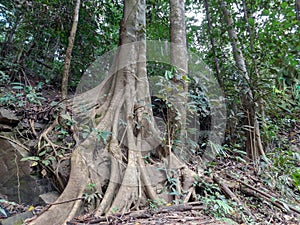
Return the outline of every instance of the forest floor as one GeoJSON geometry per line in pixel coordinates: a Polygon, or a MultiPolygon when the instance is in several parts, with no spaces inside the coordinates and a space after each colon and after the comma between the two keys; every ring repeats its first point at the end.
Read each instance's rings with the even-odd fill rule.
{"type": "MultiPolygon", "coordinates": [[[[187,204],[164,206],[124,213],[125,214],[117,214],[107,217],[104,216],[95,218],[92,214],[88,214],[75,218],[67,224],[69,225],[90,224],[127,224],[138,225],[151,224],[160,225],[167,224],[171,225],[180,224],[205,224],[209,225],[218,224],[276,224],[281,225],[286,224],[295,225],[300,224],[300,220],[299,199],[288,199],[278,190],[271,189],[260,177],[256,175],[256,170],[253,166],[242,163],[238,163],[229,159],[224,160],[214,167],[213,175],[210,180],[205,180],[206,184],[208,183],[212,190],[219,190],[217,186],[221,186],[221,190],[229,200],[237,201],[236,207],[226,213],[222,214],[222,210],[226,212],[224,204],[223,209],[221,203],[222,198],[210,197],[208,201],[191,202],[187,204]]],[[[30,206],[19,205],[15,204],[2,204],[3,207],[10,211],[10,215],[13,215],[30,210],[30,206]]],[[[48,208],[47,206],[36,206],[33,210],[34,214],[38,215],[48,208]]]]}
{"type": "MultiPolygon", "coordinates": [[[[284,178],[286,174],[278,169],[279,165],[275,165],[274,161],[280,157],[284,160],[276,163],[279,164],[296,167],[300,167],[300,161],[292,161],[293,165],[288,164],[292,162],[287,160],[283,154],[277,154],[274,149],[279,145],[274,140],[274,145],[269,149],[270,155],[273,159],[269,161],[262,161],[255,164],[248,163],[238,154],[226,153],[225,150],[222,156],[218,157],[204,173],[200,180],[196,190],[199,196],[199,200],[185,204],[173,205],[149,205],[151,209],[143,209],[136,211],[119,214],[107,217],[101,217],[95,218],[92,214],[88,214],[74,218],[68,225],[83,224],[132,224],[136,225],[151,224],[246,224],[300,224],[300,189],[292,185],[288,176],[286,184],[284,178]]],[[[51,117],[53,112],[53,101],[59,102],[59,98],[55,91],[51,88],[46,88],[40,96],[43,97],[42,104],[36,104],[28,103],[26,106],[17,108],[18,115],[22,115],[22,120],[28,123],[29,119],[38,121],[47,117],[51,117]]],[[[300,120],[298,120],[279,132],[277,139],[285,140],[286,152],[291,151],[300,155],[300,120]]],[[[35,216],[48,209],[48,206],[27,206],[5,201],[1,201],[0,195],[0,211],[4,210],[12,216],[29,211],[35,216]]],[[[0,225],[2,219],[0,214],[0,225]]]]}

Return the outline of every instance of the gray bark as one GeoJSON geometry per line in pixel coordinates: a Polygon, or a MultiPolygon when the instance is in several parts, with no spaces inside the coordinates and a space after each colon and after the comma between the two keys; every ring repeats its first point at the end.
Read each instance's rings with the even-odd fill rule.
{"type": "Polygon", "coordinates": [[[300,0],[295,0],[295,6],[296,14],[296,18],[299,22],[300,20],[300,0]]]}
{"type": "Polygon", "coordinates": [[[62,88],[61,86],[62,92],[62,97],[64,100],[67,96],[68,90],[68,83],[70,66],[71,64],[72,52],[74,44],[75,36],[76,34],[79,17],[80,4],[81,2],[82,1],[78,0],[76,2],[74,13],[73,22],[69,38],[68,39],[68,46],[66,52],[65,62],[64,67],[64,71],[62,77],[62,88]]]}
{"type": "MultiPolygon", "coordinates": [[[[186,107],[188,86],[186,80],[187,75],[188,77],[188,68],[187,45],[186,39],[185,4],[185,0],[170,0],[170,37],[171,43],[170,47],[171,56],[170,54],[171,65],[177,69],[177,73],[171,82],[172,86],[172,95],[171,98],[175,99],[172,103],[174,108],[177,112],[177,120],[175,121],[179,126],[180,132],[180,136],[175,138],[177,138],[182,142],[176,147],[175,152],[180,154],[184,152],[186,132],[186,118],[187,116],[186,107]]],[[[169,140],[176,137],[169,137],[169,140]]]]}
{"type": "Polygon", "coordinates": [[[242,86],[240,87],[242,104],[244,111],[246,119],[246,124],[244,124],[246,132],[247,141],[246,142],[246,149],[247,155],[250,160],[257,160],[261,155],[264,156],[263,148],[261,142],[258,120],[257,121],[255,103],[253,97],[253,93],[250,87],[251,82],[246,66],[245,59],[241,50],[239,46],[240,44],[235,30],[234,25],[233,19],[230,12],[227,8],[226,2],[220,1],[220,6],[223,13],[224,19],[226,24],[228,28],[228,33],[231,43],[233,53],[236,65],[239,70],[241,75],[240,78],[242,80],[242,86]]]}
{"type": "Polygon", "coordinates": [[[217,51],[216,49],[215,40],[213,36],[213,28],[211,22],[209,6],[209,4],[208,0],[204,0],[204,5],[206,13],[206,17],[208,25],[208,29],[210,42],[211,44],[211,48],[214,54],[214,61],[216,73],[216,75],[219,85],[222,86],[222,82],[223,83],[220,76],[220,68],[219,64],[217,51]]]}

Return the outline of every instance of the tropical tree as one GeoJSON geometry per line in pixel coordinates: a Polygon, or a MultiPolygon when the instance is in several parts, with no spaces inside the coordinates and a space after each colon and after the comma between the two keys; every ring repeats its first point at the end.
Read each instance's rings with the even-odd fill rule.
{"type": "Polygon", "coordinates": [[[273,128],[274,118],[278,118],[278,105],[287,113],[293,113],[289,109],[297,105],[299,77],[299,50],[297,38],[298,22],[296,18],[295,1],[267,1],[252,3],[245,1],[233,2],[229,1],[216,1],[204,2],[206,16],[198,40],[203,46],[210,46],[210,48],[203,48],[206,58],[206,63],[212,67],[226,95],[228,112],[226,144],[247,150],[248,158],[258,159],[250,155],[250,147],[257,145],[256,156],[264,155],[263,150],[267,150],[271,132],[267,129],[273,128]],[[248,116],[250,111],[255,111],[256,125],[248,121],[252,116],[248,116]],[[251,131],[256,144],[250,143],[250,139],[244,140],[244,136],[248,136],[251,131]],[[253,103],[242,101],[242,95],[253,95],[247,99],[253,103]],[[260,129],[254,132],[255,126],[260,129]]]}
{"type": "MultiPolygon", "coordinates": [[[[119,47],[114,55],[108,76],[97,86],[74,97],[73,102],[74,113],[79,115],[80,122],[79,129],[84,130],[91,126],[92,131],[72,153],[70,178],[64,191],[54,204],[30,224],[64,224],[75,216],[82,202],[83,196],[87,191],[92,192],[96,209],[96,216],[118,212],[123,212],[133,208],[137,208],[149,201],[158,202],[160,198],[167,202],[177,200],[188,201],[192,192],[195,173],[190,170],[172,151],[172,146],[165,145],[156,126],[152,111],[150,94],[146,68],[146,38],[145,34],[146,20],[145,13],[146,5],[145,0],[125,0],[124,5],[123,18],[120,25],[120,36],[119,47]],[[169,181],[169,191],[174,194],[158,193],[155,187],[160,183],[169,181]],[[156,178],[150,174],[157,174],[165,178],[161,181],[156,178]],[[149,160],[146,166],[144,157],[153,157],[157,160],[149,160]]],[[[175,81],[180,83],[179,87],[185,87],[187,68],[185,33],[184,0],[175,0],[170,3],[171,11],[171,33],[172,39],[171,48],[174,54],[182,53],[178,58],[173,56],[172,60],[177,68],[178,74],[175,81]]],[[[175,106],[175,113],[181,117],[184,110],[175,106]]]]}
{"type": "Polygon", "coordinates": [[[67,95],[68,91],[68,80],[72,53],[74,42],[75,37],[77,29],[79,14],[80,7],[81,1],[79,0],[77,0],[74,12],[74,15],[72,27],[68,41],[69,41],[68,46],[66,52],[65,62],[64,67],[64,71],[62,77],[62,86],[61,84],[62,90],[62,98],[65,99],[67,95]]]}
{"type": "Polygon", "coordinates": [[[241,50],[239,46],[238,38],[234,27],[234,23],[230,12],[227,8],[227,6],[225,2],[220,1],[220,6],[222,10],[224,17],[225,22],[228,28],[228,33],[232,47],[232,50],[236,65],[241,75],[237,78],[241,80],[241,86],[240,88],[242,105],[245,111],[244,113],[246,118],[246,138],[247,136],[246,149],[247,155],[250,159],[255,160],[260,156],[265,154],[263,148],[260,136],[260,132],[259,125],[257,118],[257,112],[254,99],[254,94],[249,85],[251,82],[247,69],[245,59],[241,50]]]}

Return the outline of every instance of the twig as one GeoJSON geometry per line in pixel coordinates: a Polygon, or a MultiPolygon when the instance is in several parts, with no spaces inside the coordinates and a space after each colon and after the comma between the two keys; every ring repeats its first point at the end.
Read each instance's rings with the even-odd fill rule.
{"type": "MultiPolygon", "coordinates": [[[[111,216],[103,216],[96,218],[92,220],[89,219],[89,224],[99,224],[108,220],[121,217],[125,215],[130,215],[130,218],[138,219],[141,218],[149,218],[153,216],[154,214],[167,213],[171,211],[178,211],[180,212],[194,210],[203,210],[204,207],[203,207],[201,202],[193,202],[186,204],[182,204],[169,206],[165,206],[154,211],[148,210],[142,210],[131,212],[126,212],[122,214],[115,214],[111,216]]],[[[88,221],[84,221],[82,222],[86,222],[88,221]]]]}
{"type": "Polygon", "coordinates": [[[0,135],[0,138],[5,139],[14,143],[15,144],[19,145],[20,147],[24,149],[28,152],[30,152],[30,149],[25,146],[17,141],[5,136],[0,135]]]}
{"type": "Polygon", "coordinates": [[[56,118],[52,124],[40,135],[38,143],[38,148],[37,152],[39,153],[41,150],[41,144],[43,137],[52,148],[55,154],[56,155],[57,155],[56,148],[58,147],[60,146],[58,146],[53,143],[52,142],[48,137],[47,134],[53,130],[58,123],[58,117],[56,117],[56,118]]]}
{"type": "Polygon", "coordinates": [[[56,205],[63,204],[75,201],[81,200],[85,199],[82,197],[78,197],[80,198],[76,198],[64,201],[60,202],[56,202],[48,204],[51,205],[49,206],[56,205]]]}

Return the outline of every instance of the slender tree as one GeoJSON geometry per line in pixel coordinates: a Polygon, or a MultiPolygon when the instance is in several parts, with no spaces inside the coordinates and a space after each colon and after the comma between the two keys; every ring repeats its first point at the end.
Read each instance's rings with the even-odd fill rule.
{"type": "Polygon", "coordinates": [[[66,52],[64,67],[64,69],[62,77],[62,83],[61,87],[62,91],[62,97],[64,100],[67,96],[68,90],[68,81],[70,68],[72,55],[73,45],[74,47],[74,42],[76,34],[79,17],[79,13],[81,1],[79,0],[77,0],[76,3],[74,13],[72,28],[71,27],[70,35],[68,39],[68,46],[66,52]]]}
{"type": "Polygon", "coordinates": [[[297,20],[300,21],[300,0],[295,0],[295,4],[296,16],[297,20]]]}
{"type": "MultiPolygon", "coordinates": [[[[244,0],[243,0],[243,4],[244,18],[246,24],[247,30],[249,36],[250,52],[250,56],[252,61],[251,64],[253,68],[255,79],[259,79],[260,77],[260,75],[257,60],[255,54],[255,49],[254,45],[255,39],[255,33],[253,29],[253,25],[249,22],[249,17],[250,19],[252,15],[250,14],[249,16],[248,11],[247,2],[244,0]]],[[[259,96],[257,101],[258,103],[261,116],[262,120],[263,128],[265,128],[265,112],[263,100],[261,96],[259,96]]]]}
{"type": "Polygon", "coordinates": [[[172,96],[176,99],[173,103],[176,109],[177,113],[177,119],[180,124],[180,132],[179,137],[176,137],[181,141],[177,147],[178,153],[185,151],[185,135],[187,118],[186,111],[186,106],[188,87],[186,80],[188,73],[187,50],[186,36],[185,5],[185,0],[170,0],[170,38],[171,44],[170,48],[171,52],[171,65],[176,68],[176,73],[172,80],[172,96]]]}
{"type": "Polygon", "coordinates": [[[204,4],[206,15],[207,22],[209,35],[210,42],[211,46],[211,50],[213,51],[214,57],[214,62],[216,75],[219,85],[223,86],[222,85],[222,84],[220,68],[217,51],[215,42],[215,38],[213,36],[213,29],[211,20],[210,15],[209,4],[208,0],[204,0],[204,4]]]}
{"type": "Polygon", "coordinates": [[[251,82],[246,66],[245,59],[241,50],[236,31],[234,27],[234,23],[230,12],[227,7],[227,5],[224,1],[220,1],[220,6],[223,13],[224,19],[226,24],[228,28],[228,34],[230,38],[231,42],[232,50],[236,65],[241,75],[239,78],[242,80],[242,86],[240,90],[241,94],[241,99],[246,119],[246,124],[244,124],[246,132],[247,141],[246,142],[246,150],[248,158],[252,160],[257,160],[259,156],[263,155],[264,157],[264,152],[261,141],[260,134],[259,126],[256,114],[256,110],[253,92],[251,88],[251,82]]]}

